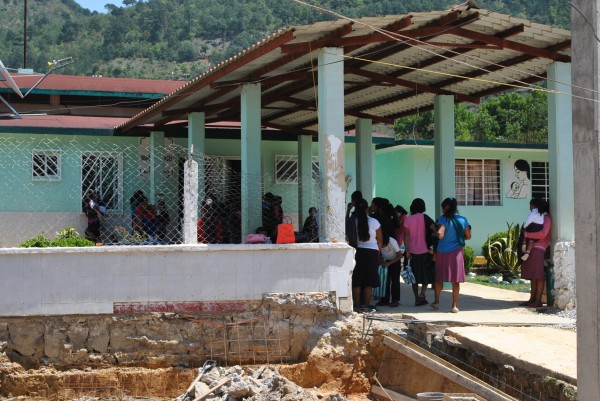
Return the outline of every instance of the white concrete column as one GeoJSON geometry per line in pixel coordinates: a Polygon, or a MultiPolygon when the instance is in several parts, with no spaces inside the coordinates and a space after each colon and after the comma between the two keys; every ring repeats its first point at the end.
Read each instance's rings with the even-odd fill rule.
{"type": "Polygon", "coordinates": [[[197,244],[197,232],[198,210],[198,163],[193,160],[186,160],[184,167],[184,196],[183,225],[182,229],[183,233],[183,242],[186,244],[197,244]]]}
{"type": "Polygon", "coordinates": [[[158,199],[157,193],[161,192],[161,187],[164,188],[165,152],[165,139],[164,132],[150,132],[150,187],[149,202],[155,205],[158,199]]]}
{"type": "Polygon", "coordinates": [[[299,226],[300,230],[304,221],[308,215],[309,208],[313,206],[318,207],[318,205],[312,205],[313,192],[312,177],[312,136],[306,135],[300,135],[298,138],[298,176],[299,180],[298,193],[298,216],[299,226]]]}
{"type": "Polygon", "coordinates": [[[571,309],[576,306],[575,277],[575,247],[573,242],[575,237],[574,214],[573,155],[573,138],[571,88],[571,63],[554,63],[549,65],[548,72],[548,89],[555,92],[548,93],[548,145],[550,181],[550,210],[553,221],[552,232],[553,266],[551,272],[553,280],[547,283],[548,289],[552,291],[552,297],[547,298],[553,301],[554,306],[563,309],[571,309]]]}
{"type": "Polygon", "coordinates": [[[439,216],[441,202],[448,197],[455,196],[455,135],[454,112],[454,97],[450,95],[437,95],[434,100],[434,153],[435,175],[435,204],[433,208],[430,208],[435,216],[439,216]]]}
{"type": "Polygon", "coordinates": [[[574,241],[574,212],[573,159],[573,138],[571,88],[571,63],[552,63],[548,69],[548,89],[557,93],[548,93],[548,143],[550,182],[550,200],[551,214],[553,219],[552,238],[556,241],[574,241]]]}
{"type": "Polygon", "coordinates": [[[600,142],[598,133],[600,132],[600,96],[598,90],[600,86],[600,72],[598,60],[600,59],[600,44],[596,38],[596,32],[600,22],[600,0],[572,0],[573,5],[577,11],[573,11],[571,15],[572,42],[573,120],[573,137],[574,181],[575,239],[577,250],[575,255],[577,302],[577,383],[578,400],[600,400],[600,338],[600,254],[599,250],[600,234],[600,142]]]}
{"type": "Polygon", "coordinates": [[[318,109],[319,131],[319,166],[321,174],[323,198],[319,214],[321,221],[323,240],[327,242],[345,242],[345,152],[344,129],[344,71],[343,48],[322,48],[318,54],[318,109]]]}
{"type": "Polygon", "coordinates": [[[357,175],[356,188],[362,192],[364,199],[371,201],[374,194],[374,152],[372,140],[372,121],[369,119],[361,119],[356,120],[356,173],[357,175]]]}
{"type": "Polygon", "coordinates": [[[242,197],[242,236],[252,233],[262,224],[262,193],[261,176],[262,172],[261,167],[261,84],[244,84],[241,90],[241,145],[242,197]]]}
{"type": "Polygon", "coordinates": [[[205,119],[205,112],[193,112],[188,114],[188,152],[192,152],[193,159],[197,162],[198,178],[198,196],[201,201],[205,198],[205,119]]]}

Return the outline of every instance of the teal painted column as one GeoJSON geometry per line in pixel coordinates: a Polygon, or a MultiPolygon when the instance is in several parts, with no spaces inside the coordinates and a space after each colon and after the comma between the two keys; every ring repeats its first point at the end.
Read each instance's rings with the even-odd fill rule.
{"type": "Polygon", "coordinates": [[[318,54],[318,102],[319,140],[319,164],[321,180],[322,200],[319,214],[322,239],[327,242],[345,242],[345,153],[344,130],[344,71],[343,48],[322,48],[318,54]]]}
{"type": "Polygon", "coordinates": [[[557,93],[549,92],[548,97],[548,147],[550,182],[550,199],[551,215],[553,219],[552,230],[552,238],[556,241],[574,241],[575,236],[574,225],[573,143],[572,105],[571,98],[571,64],[558,62],[548,65],[548,89],[557,93]]]}
{"type": "Polygon", "coordinates": [[[432,214],[439,216],[441,202],[447,197],[455,196],[455,135],[454,112],[454,97],[450,95],[437,95],[434,100],[434,153],[435,175],[435,205],[428,206],[428,210],[433,210],[432,214]]]}
{"type": "Polygon", "coordinates": [[[150,196],[149,202],[152,204],[156,204],[158,196],[157,194],[161,192],[161,186],[164,186],[165,152],[165,137],[163,132],[151,132],[150,135],[150,196]]]}
{"type": "Polygon", "coordinates": [[[312,177],[312,136],[306,135],[300,135],[298,138],[298,176],[299,180],[298,193],[298,212],[299,228],[301,229],[304,221],[308,215],[309,208],[313,206],[318,207],[317,205],[312,205],[313,192],[312,177]]]}
{"type": "Polygon", "coordinates": [[[198,177],[198,197],[201,203],[205,196],[205,116],[205,112],[193,112],[188,114],[188,152],[197,163],[198,177]]]}
{"type": "Polygon", "coordinates": [[[253,233],[262,223],[261,146],[261,84],[244,84],[241,89],[241,160],[242,182],[242,235],[244,236],[249,233],[253,233]]]}
{"type": "Polygon", "coordinates": [[[372,200],[374,193],[374,163],[372,139],[372,121],[369,119],[361,119],[357,119],[356,126],[356,188],[362,192],[363,198],[369,201],[372,200]]]}

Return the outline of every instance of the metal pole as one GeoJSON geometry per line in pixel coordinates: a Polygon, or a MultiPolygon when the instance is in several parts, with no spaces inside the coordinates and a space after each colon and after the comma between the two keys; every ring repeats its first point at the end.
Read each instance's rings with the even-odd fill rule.
{"type": "Polygon", "coordinates": [[[24,0],[24,57],[23,68],[27,68],[27,0],[24,0]]]}

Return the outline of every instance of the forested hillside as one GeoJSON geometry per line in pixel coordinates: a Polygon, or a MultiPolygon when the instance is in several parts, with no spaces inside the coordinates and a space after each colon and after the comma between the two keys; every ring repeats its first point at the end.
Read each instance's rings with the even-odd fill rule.
{"type": "MultiPolygon", "coordinates": [[[[125,7],[107,6],[108,14],[101,14],[84,9],[72,0],[29,0],[27,26],[27,66],[41,72],[46,70],[48,60],[72,56],[76,62],[65,69],[62,73],[78,75],[100,74],[104,76],[187,80],[227,57],[236,53],[259,40],[267,34],[285,26],[305,24],[334,17],[288,0],[124,0],[125,7]]],[[[314,4],[353,17],[372,15],[401,14],[410,12],[446,9],[463,0],[308,0],[314,4]]],[[[567,28],[570,20],[570,5],[566,0],[477,0],[482,8],[534,20],[539,22],[567,28]]],[[[0,0],[0,59],[10,68],[24,67],[23,30],[24,0],[0,0]]]]}

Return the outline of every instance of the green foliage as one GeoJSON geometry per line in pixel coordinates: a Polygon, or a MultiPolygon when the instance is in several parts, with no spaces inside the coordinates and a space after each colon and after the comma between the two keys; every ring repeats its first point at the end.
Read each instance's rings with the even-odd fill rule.
{"type": "Polygon", "coordinates": [[[475,257],[475,252],[473,248],[469,246],[465,246],[463,249],[464,262],[465,266],[465,273],[469,273],[473,265],[473,264],[475,257]]]}
{"type": "MultiPolygon", "coordinates": [[[[507,231],[500,231],[488,236],[488,241],[492,243],[496,242],[497,241],[502,238],[506,238],[508,233],[507,231]]],[[[481,255],[485,257],[488,261],[488,264],[490,264],[490,261],[488,249],[488,242],[484,242],[481,248],[481,255]]]]}
{"type": "Polygon", "coordinates": [[[65,239],[68,238],[74,238],[79,237],[79,233],[72,227],[69,227],[69,228],[56,232],[57,238],[65,239]]]}
{"type": "MultiPolygon", "coordinates": [[[[489,97],[478,107],[467,107],[461,104],[455,106],[455,137],[456,141],[475,142],[530,143],[547,143],[547,98],[545,93],[539,91],[521,92],[513,91],[503,94],[489,97]]],[[[397,140],[432,140],[434,135],[433,118],[433,112],[427,112],[396,120],[394,127],[397,140]]]]}
{"type": "Polygon", "coordinates": [[[26,241],[17,246],[20,248],[29,248],[33,247],[38,248],[42,248],[51,247],[53,242],[42,234],[39,235],[26,241]]]}
{"type": "Polygon", "coordinates": [[[519,224],[516,225],[507,223],[508,227],[506,237],[502,237],[493,242],[488,237],[488,259],[491,265],[500,269],[503,274],[517,276],[519,272],[520,264],[520,260],[518,254],[517,246],[520,230],[519,224]]]}
{"type": "Polygon", "coordinates": [[[74,228],[71,227],[57,232],[57,239],[49,239],[43,233],[26,241],[19,245],[20,248],[35,248],[58,247],[81,247],[94,246],[95,243],[80,236],[74,228]]]}

